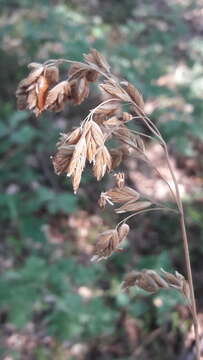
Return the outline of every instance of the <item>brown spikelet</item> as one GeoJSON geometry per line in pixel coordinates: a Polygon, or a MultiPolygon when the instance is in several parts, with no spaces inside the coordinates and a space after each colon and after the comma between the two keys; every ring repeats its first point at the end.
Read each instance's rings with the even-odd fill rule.
{"type": "Polygon", "coordinates": [[[47,67],[37,63],[32,63],[28,65],[32,70],[28,76],[28,77],[21,81],[18,86],[16,93],[18,108],[21,110],[27,108],[31,110],[38,116],[44,109],[49,86],[54,84],[58,79],[58,68],[54,66],[47,67]]]}
{"type": "Polygon", "coordinates": [[[97,152],[94,159],[93,171],[93,175],[97,178],[98,181],[105,175],[106,171],[110,171],[111,169],[111,157],[109,152],[105,145],[101,147],[100,147],[97,152]]]}
{"type": "Polygon", "coordinates": [[[100,86],[101,90],[102,90],[113,97],[113,98],[117,98],[122,101],[127,102],[129,102],[131,100],[128,94],[120,87],[115,83],[113,82],[107,81],[102,84],[100,84],[100,86]]]}
{"type": "Polygon", "coordinates": [[[161,269],[162,275],[158,274],[156,271],[148,269],[150,270],[137,271],[133,271],[129,273],[125,276],[124,280],[121,285],[121,289],[125,290],[130,287],[135,286],[143,289],[148,292],[155,292],[161,289],[165,289],[169,290],[174,288],[180,292],[191,304],[191,295],[188,282],[185,280],[184,276],[180,274],[176,271],[174,275],[161,269]]]}
{"type": "Polygon", "coordinates": [[[121,82],[122,87],[123,87],[134,103],[141,109],[145,108],[144,107],[144,103],[142,95],[139,92],[133,85],[126,81],[125,82],[121,82]]]}
{"type": "Polygon", "coordinates": [[[77,105],[81,104],[88,95],[89,93],[89,88],[87,79],[84,77],[83,77],[76,80],[70,81],[71,91],[71,100],[73,103],[73,104],[77,105]]]}
{"type": "Polygon", "coordinates": [[[68,172],[67,175],[71,177],[74,193],[76,193],[79,187],[83,170],[85,166],[86,160],[87,149],[85,137],[81,137],[79,141],[76,145],[68,168],[68,172]]]}
{"type": "MultiPolygon", "coordinates": [[[[34,110],[33,110],[37,117],[44,109],[44,107],[48,90],[49,86],[49,84],[47,78],[43,75],[41,75],[38,80],[36,86],[36,90],[37,100],[36,107],[34,107],[34,110]]],[[[29,109],[33,109],[30,107],[29,101],[28,103],[29,109]]]]}
{"type": "Polygon", "coordinates": [[[92,261],[99,261],[102,259],[108,258],[114,252],[123,250],[118,247],[121,242],[125,239],[128,234],[130,228],[127,224],[123,224],[117,229],[119,230],[113,229],[111,229],[104,232],[100,234],[96,243],[95,248],[95,253],[91,260],[92,261]]]}
{"type": "Polygon", "coordinates": [[[116,209],[115,210],[116,213],[134,212],[138,211],[143,210],[151,206],[151,202],[147,201],[141,201],[134,203],[130,201],[126,203],[120,207],[116,209]]]}
{"type": "Polygon", "coordinates": [[[113,229],[110,229],[100,234],[96,243],[95,248],[95,254],[91,259],[91,261],[99,261],[103,259],[108,258],[116,249],[119,244],[119,240],[117,230],[113,229]]]}
{"type": "MultiPolygon", "coordinates": [[[[111,189],[106,192],[107,196],[110,198],[113,203],[125,203],[134,202],[138,200],[140,196],[138,192],[131,188],[126,186],[125,186],[121,188],[117,187],[111,189]]],[[[134,204],[133,205],[134,207],[134,204]]]]}
{"type": "Polygon", "coordinates": [[[45,104],[45,108],[49,110],[57,112],[62,110],[64,107],[67,100],[69,96],[71,91],[70,84],[66,81],[62,81],[50,90],[47,96],[46,102],[45,104]]]}
{"type": "Polygon", "coordinates": [[[99,53],[96,49],[91,49],[90,53],[89,54],[85,54],[83,55],[86,62],[91,65],[94,65],[103,71],[107,73],[109,73],[110,69],[110,67],[108,63],[104,57],[104,56],[99,53]]]}
{"type": "Polygon", "coordinates": [[[121,225],[118,229],[118,234],[119,240],[120,242],[124,240],[127,236],[129,232],[130,228],[128,225],[129,224],[125,224],[125,223],[121,225]]]}
{"type": "Polygon", "coordinates": [[[114,101],[106,103],[105,103],[98,107],[94,112],[94,117],[96,120],[97,121],[102,122],[115,115],[119,115],[120,111],[120,109],[118,105],[119,104],[114,101]]]}
{"type": "Polygon", "coordinates": [[[54,167],[54,170],[57,175],[59,175],[63,173],[67,173],[74,149],[75,148],[74,145],[63,145],[65,146],[61,146],[60,150],[58,150],[56,154],[52,157],[51,156],[52,163],[54,167]]]}
{"type": "Polygon", "coordinates": [[[54,66],[50,66],[46,68],[45,69],[44,74],[49,84],[49,85],[53,85],[57,83],[59,80],[59,71],[58,67],[54,66]]]}

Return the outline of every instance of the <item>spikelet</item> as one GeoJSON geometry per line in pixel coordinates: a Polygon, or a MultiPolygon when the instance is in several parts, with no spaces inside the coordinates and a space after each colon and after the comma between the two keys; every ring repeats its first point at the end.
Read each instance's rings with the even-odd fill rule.
{"type": "Polygon", "coordinates": [[[118,247],[121,242],[125,239],[128,234],[130,228],[127,224],[123,224],[118,229],[111,229],[104,232],[99,235],[97,242],[96,242],[94,255],[92,256],[91,261],[99,261],[103,259],[105,259],[112,255],[113,252],[118,251],[116,252],[123,250],[118,247]]]}
{"type": "Polygon", "coordinates": [[[83,55],[86,62],[87,63],[90,65],[96,66],[96,68],[101,69],[99,70],[106,72],[104,73],[109,73],[110,71],[110,67],[108,63],[104,57],[104,56],[99,53],[96,49],[91,49],[90,53],[89,54],[85,54],[83,55]]]}
{"type": "Polygon", "coordinates": [[[161,289],[166,289],[168,290],[174,288],[180,292],[191,304],[191,296],[188,282],[185,280],[184,276],[176,271],[175,275],[165,271],[161,269],[162,273],[161,276],[158,272],[148,269],[150,270],[136,271],[132,271],[125,276],[124,280],[121,285],[121,287],[124,291],[130,287],[136,286],[150,293],[156,292],[161,289]]]}
{"type": "Polygon", "coordinates": [[[105,175],[106,171],[110,171],[112,166],[111,157],[111,156],[106,146],[104,144],[103,146],[99,148],[95,156],[94,160],[93,171],[93,175],[95,176],[98,181],[105,175]]]}
{"type": "Polygon", "coordinates": [[[55,111],[56,112],[60,111],[64,108],[65,104],[71,93],[71,89],[70,84],[66,81],[62,81],[50,90],[47,96],[45,104],[45,108],[51,111],[55,111]]]}
{"type": "Polygon", "coordinates": [[[71,93],[70,98],[73,103],[73,104],[77,105],[81,104],[88,95],[89,93],[89,88],[87,79],[84,77],[80,78],[79,79],[70,81],[71,93]]]}
{"type": "Polygon", "coordinates": [[[75,147],[74,145],[63,145],[65,146],[61,146],[57,153],[53,156],[51,158],[55,173],[58,175],[62,174],[63,173],[67,173],[69,168],[69,164],[71,160],[75,147]]]}
{"type": "Polygon", "coordinates": [[[106,192],[107,196],[110,198],[113,203],[119,203],[134,202],[138,200],[140,196],[138,192],[131,188],[126,186],[120,188],[118,187],[116,187],[111,189],[106,192]]]}
{"type": "Polygon", "coordinates": [[[101,84],[100,85],[100,89],[109,95],[113,98],[116,98],[122,101],[126,102],[130,102],[131,100],[130,96],[119,86],[113,81],[108,80],[101,84]]]}
{"type": "MultiPolygon", "coordinates": [[[[131,99],[139,108],[139,109],[143,109],[144,107],[144,103],[142,95],[140,93],[133,85],[126,81],[124,81],[120,83],[127,93],[131,99]]],[[[137,109],[135,106],[135,110],[137,109]]]]}
{"type": "Polygon", "coordinates": [[[35,113],[36,116],[39,116],[41,112],[45,109],[45,105],[46,99],[48,92],[49,87],[58,81],[58,68],[55,66],[46,67],[41,64],[31,63],[29,66],[32,70],[27,78],[23,79],[19,84],[16,93],[18,109],[22,110],[27,108],[35,113]]]}

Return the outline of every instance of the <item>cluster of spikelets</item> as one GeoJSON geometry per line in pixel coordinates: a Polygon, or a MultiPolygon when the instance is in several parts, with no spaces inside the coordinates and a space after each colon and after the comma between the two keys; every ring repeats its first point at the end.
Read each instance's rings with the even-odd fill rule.
{"type": "Polygon", "coordinates": [[[79,187],[82,173],[85,167],[87,161],[92,165],[93,175],[99,180],[107,173],[119,166],[123,159],[130,152],[129,147],[132,143],[134,147],[143,149],[143,143],[140,137],[133,134],[125,124],[134,117],[130,113],[122,111],[121,103],[124,102],[131,104],[131,109],[136,114],[140,112],[144,105],[142,97],[134,86],[126,82],[119,82],[110,75],[110,67],[104,57],[94,49],[88,54],[84,56],[85,63],[73,62],[69,69],[67,80],[59,81],[59,71],[58,66],[62,60],[55,61],[51,60],[43,64],[32,63],[28,66],[31,70],[30,74],[20,82],[16,92],[18,107],[21,111],[26,108],[33,111],[37,117],[45,110],[49,110],[54,112],[61,111],[66,103],[79,104],[89,95],[89,82],[95,82],[101,77],[105,78],[105,81],[99,85],[104,101],[94,109],[90,113],[80,126],[69,133],[65,134],[61,134],[60,140],[57,144],[57,152],[52,158],[53,164],[56,174],[66,173],[71,178],[75,194],[79,187]],[[107,149],[106,142],[113,137],[121,144],[117,148],[107,149]]]}
{"type": "Polygon", "coordinates": [[[161,274],[153,270],[149,270],[136,271],[132,271],[125,276],[124,280],[121,285],[122,290],[126,290],[132,287],[136,286],[141,289],[145,290],[145,291],[150,293],[154,293],[162,289],[168,289],[166,290],[174,289],[178,290],[184,297],[188,302],[190,306],[191,302],[191,297],[189,285],[185,279],[183,275],[176,271],[175,275],[171,273],[165,271],[161,268],[161,274]]]}
{"type": "MultiPolygon", "coordinates": [[[[65,174],[71,178],[74,194],[79,189],[82,173],[88,161],[92,166],[93,174],[98,181],[108,172],[118,167],[126,156],[137,150],[140,154],[144,153],[144,145],[140,136],[133,134],[126,125],[133,117],[132,112],[135,116],[142,114],[144,105],[142,97],[136,88],[128,82],[119,82],[110,72],[110,67],[106,60],[100,53],[93,49],[90,53],[84,56],[84,62],[71,62],[66,80],[59,81],[59,63],[69,60],[51,60],[42,64],[32,63],[28,66],[31,70],[30,74],[19,83],[16,93],[18,106],[21,110],[27,108],[33,111],[37,117],[45,110],[56,112],[62,110],[66,103],[79,104],[89,95],[89,82],[97,82],[101,77],[105,80],[97,86],[101,92],[103,100],[98,106],[91,110],[88,116],[81,122],[80,126],[65,134],[61,134],[57,146],[57,152],[51,157],[56,175],[65,174]],[[107,147],[107,141],[112,138],[116,141],[118,146],[113,148],[107,147]],[[122,102],[129,104],[131,113],[122,110],[122,102]]],[[[121,204],[115,209],[115,213],[137,212],[151,206],[151,202],[140,200],[140,196],[137,191],[125,185],[124,173],[117,173],[115,187],[101,194],[99,205],[104,208],[108,204],[121,204]]],[[[99,235],[95,250],[95,256],[91,259],[98,261],[109,256],[115,251],[120,251],[119,245],[129,233],[129,227],[126,223],[99,235]]]]}
{"type": "MultiPolygon", "coordinates": [[[[135,118],[142,121],[163,147],[168,160],[168,155],[165,143],[159,131],[144,112],[144,104],[142,96],[133,85],[125,81],[120,82],[110,71],[110,67],[105,58],[97,51],[93,49],[90,53],[84,55],[84,62],[76,62],[64,59],[50,60],[42,64],[32,63],[28,65],[31,70],[28,76],[19,83],[16,93],[19,110],[29,109],[38,117],[44,110],[55,112],[61,111],[67,103],[77,105],[82,103],[89,94],[89,86],[91,82],[98,85],[103,101],[91,111],[78,127],[67,133],[60,135],[55,155],[51,157],[56,175],[65,174],[71,178],[74,194],[79,188],[83,171],[87,163],[91,164],[93,174],[99,182],[107,172],[117,169],[125,157],[132,156],[138,157],[150,164],[150,160],[146,156],[143,136],[152,137],[137,131],[133,131],[128,128],[127,123],[135,118]],[[59,81],[59,64],[64,63],[71,63],[66,80],[59,81]],[[107,142],[112,138],[117,147],[110,148],[107,142]],[[127,104],[128,112],[123,110],[123,104],[127,104]],[[96,83],[102,78],[103,83],[96,83]]],[[[130,217],[146,211],[160,210],[160,208],[148,208],[153,205],[153,201],[144,198],[135,190],[125,184],[125,178],[123,173],[114,173],[115,179],[114,187],[102,193],[99,200],[99,205],[103,208],[108,204],[112,205],[116,204],[115,212],[121,214],[129,212],[133,213],[120,222],[115,228],[105,231],[98,236],[92,261],[98,261],[108,258],[115,252],[122,251],[121,244],[128,235],[130,229],[126,222],[130,217]]],[[[125,290],[130,287],[136,286],[148,292],[152,293],[162,289],[176,288],[186,299],[194,319],[196,318],[192,287],[179,272],[172,274],[164,271],[160,274],[152,270],[144,270],[142,271],[133,271],[126,275],[121,288],[125,290]]],[[[178,191],[174,192],[168,183],[170,190],[177,204],[178,209],[182,212],[178,191]]],[[[156,168],[163,181],[167,182],[156,168]]],[[[171,169],[171,174],[175,184],[174,176],[171,169]]]]}
{"type": "MultiPolygon", "coordinates": [[[[20,110],[28,108],[38,116],[45,110],[56,112],[61,111],[67,102],[78,105],[89,95],[89,82],[95,82],[102,76],[105,80],[99,85],[104,101],[92,110],[89,114],[81,123],[79,127],[66,134],[61,134],[57,147],[57,153],[51,157],[56,175],[65,174],[71,178],[74,192],[76,193],[79,187],[83,170],[88,161],[92,166],[93,174],[98,181],[108,172],[118,167],[124,158],[133,152],[145,157],[144,144],[140,136],[133,133],[126,125],[135,115],[142,118],[144,103],[142,97],[136,88],[128,82],[119,82],[110,72],[110,67],[106,60],[100,53],[93,49],[90,53],[84,56],[84,62],[72,62],[68,72],[67,80],[59,81],[59,70],[58,65],[65,60],[50,60],[43,64],[32,63],[27,66],[31,69],[30,74],[19,83],[16,93],[18,106],[20,110]],[[115,148],[108,148],[106,143],[112,137],[120,144],[115,148]],[[122,102],[129,104],[131,114],[122,110],[122,102]]],[[[107,204],[120,204],[114,211],[119,214],[129,212],[137,213],[153,205],[150,201],[141,198],[138,192],[125,184],[125,178],[122,172],[115,175],[115,186],[105,192],[102,192],[99,201],[99,205],[104,208],[107,204]]],[[[161,277],[151,269],[141,272],[133,272],[127,275],[121,287],[126,288],[135,285],[152,292],[162,288],[176,287],[185,294],[188,293],[186,280],[179,274],[174,275],[164,272],[161,277]]],[[[97,261],[108,258],[114,252],[122,251],[120,245],[128,235],[130,228],[123,220],[116,228],[105,231],[98,236],[92,261],[97,261]]]]}

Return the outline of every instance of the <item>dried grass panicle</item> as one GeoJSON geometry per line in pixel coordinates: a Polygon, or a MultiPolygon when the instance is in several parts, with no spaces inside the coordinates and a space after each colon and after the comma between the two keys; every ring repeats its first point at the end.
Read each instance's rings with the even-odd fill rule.
{"type": "MultiPolygon", "coordinates": [[[[19,83],[16,93],[18,106],[20,110],[28,108],[38,116],[45,110],[56,111],[62,110],[67,101],[76,105],[81,103],[89,95],[89,82],[96,82],[100,77],[102,83],[98,86],[103,100],[96,108],[92,110],[79,127],[66,134],[62,134],[57,145],[57,151],[52,160],[56,174],[66,173],[71,179],[75,194],[79,187],[82,174],[87,162],[91,163],[93,174],[99,181],[106,173],[120,166],[125,157],[132,155],[150,164],[145,150],[144,137],[154,137],[162,147],[165,155],[166,161],[174,186],[170,186],[169,182],[157,171],[168,186],[177,206],[180,217],[181,228],[187,272],[189,284],[182,275],[177,272],[173,274],[164,271],[160,274],[152,270],[134,271],[127,275],[122,285],[124,289],[135,285],[151,293],[163,288],[167,289],[176,288],[187,300],[194,320],[197,349],[197,360],[200,360],[200,352],[197,315],[187,237],[185,228],[183,207],[177,181],[170,162],[166,144],[160,132],[144,112],[144,102],[142,96],[134,86],[126,81],[120,82],[110,71],[110,67],[106,59],[96,50],[92,49],[89,53],[84,55],[84,62],[72,62],[66,59],[50,60],[43,64],[33,63],[29,65],[31,72],[27,77],[19,83]],[[149,131],[149,135],[130,130],[126,124],[133,119],[139,119],[149,131]],[[72,63],[69,69],[68,78],[59,82],[59,76],[58,65],[62,63],[72,63]],[[107,141],[112,138],[117,147],[109,148],[107,141]]],[[[99,202],[101,207],[105,207],[106,203],[121,205],[114,211],[119,214],[133,212],[120,222],[115,229],[111,229],[99,235],[95,248],[95,253],[92,259],[98,261],[109,257],[114,252],[120,250],[119,246],[130,230],[126,222],[129,218],[147,211],[168,209],[175,211],[165,206],[149,208],[152,204],[150,201],[140,200],[140,196],[136,191],[125,185],[125,180],[122,174],[116,174],[116,186],[109,190],[102,193],[99,202]]]]}
{"type": "Polygon", "coordinates": [[[94,254],[91,259],[91,261],[99,261],[103,259],[105,259],[111,256],[113,252],[120,251],[122,250],[119,247],[120,243],[127,237],[129,231],[129,227],[127,224],[123,224],[117,229],[111,229],[104,232],[100,234],[96,243],[95,248],[94,254]]]}

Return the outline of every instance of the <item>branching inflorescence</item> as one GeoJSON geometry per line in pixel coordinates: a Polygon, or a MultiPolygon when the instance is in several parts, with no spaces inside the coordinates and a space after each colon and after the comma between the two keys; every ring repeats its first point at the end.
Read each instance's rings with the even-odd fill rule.
{"type": "Polygon", "coordinates": [[[45,110],[56,112],[61,111],[67,102],[77,105],[82,103],[89,93],[89,86],[91,82],[98,84],[98,80],[103,79],[103,82],[98,85],[103,100],[100,104],[90,111],[86,118],[81,122],[80,126],[65,134],[61,134],[57,145],[57,152],[51,158],[56,175],[65,174],[71,179],[75,194],[79,187],[83,171],[87,162],[91,163],[93,174],[99,182],[107,172],[113,173],[115,178],[115,186],[100,194],[99,205],[104,208],[107,204],[116,205],[115,212],[120,214],[131,213],[118,224],[116,228],[105,231],[98,236],[92,261],[97,261],[108,258],[114,252],[121,251],[120,244],[126,237],[130,229],[126,222],[131,217],[144,213],[157,210],[172,211],[179,215],[188,281],[176,271],[175,275],[162,271],[161,275],[152,270],[134,271],[128,274],[125,278],[121,288],[125,289],[135,285],[149,292],[155,292],[162,288],[167,289],[176,288],[186,299],[193,318],[196,340],[196,359],[200,360],[200,353],[197,314],[193,286],[187,237],[185,228],[183,208],[176,179],[170,162],[166,143],[158,129],[144,112],[144,102],[140,93],[133,85],[126,81],[120,82],[111,72],[110,67],[105,58],[94,49],[84,56],[84,62],[76,62],[64,59],[48,60],[44,64],[32,63],[27,66],[32,70],[27,78],[23,79],[19,84],[16,92],[18,107],[21,110],[28,108],[38,116],[45,110]],[[124,174],[115,172],[123,160],[129,156],[138,158],[144,161],[153,168],[167,185],[176,208],[174,206],[168,207],[153,200],[130,187],[126,186],[124,174]],[[163,149],[173,185],[172,187],[168,181],[150,161],[146,155],[144,141],[146,137],[156,140],[163,149]],[[62,62],[70,64],[67,80],[59,81],[59,66],[62,62]],[[147,133],[128,129],[127,123],[135,119],[144,125],[147,133]],[[109,148],[106,143],[113,138],[118,147],[109,148]],[[128,111],[124,111],[123,106],[127,107],[128,111]]]}

